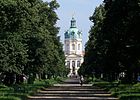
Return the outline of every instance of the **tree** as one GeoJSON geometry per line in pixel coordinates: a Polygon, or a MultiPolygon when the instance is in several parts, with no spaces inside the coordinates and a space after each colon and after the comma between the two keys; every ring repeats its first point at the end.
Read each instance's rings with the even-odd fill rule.
{"type": "Polygon", "coordinates": [[[27,44],[23,43],[23,39],[22,37],[23,35],[21,29],[24,30],[24,26],[22,24],[24,19],[25,13],[23,13],[25,10],[18,9],[22,6],[18,6],[16,1],[14,0],[13,1],[9,0],[5,1],[6,0],[1,0],[0,3],[0,12],[1,10],[0,17],[0,41],[1,47],[0,51],[2,55],[0,55],[1,61],[1,73],[3,73],[6,75],[4,81],[5,84],[10,85],[8,84],[13,84],[17,74],[22,74],[25,66],[26,66],[27,58],[27,50],[26,45],[27,44]]]}
{"type": "MultiPolygon", "coordinates": [[[[120,70],[120,72],[124,72],[126,73],[126,77],[125,77],[127,82],[132,82],[134,78],[135,81],[137,79],[133,77],[133,75],[136,70],[133,70],[138,68],[137,66],[139,58],[139,52],[136,52],[140,50],[139,46],[139,42],[138,35],[139,29],[138,31],[137,25],[139,25],[140,20],[138,19],[140,10],[139,9],[139,1],[137,0],[115,0],[111,3],[111,5],[107,10],[106,19],[104,20],[104,24],[102,29],[104,34],[104,39],[108,41],[109,41],[108,52],[107,54],[113,55],[115,57],[112,57],[116,63],[120,70]],[[135,53],[131,53],[134,52],[135,50],[135,53]],[[133,22],[131,21],[134,20],[133,22]]],[[[111,59],[110,57],[109,59],[111,59]]],[[[106,4],[107,6],[107,3],[106,4]]]]}
{"type": "Polygon", "coordinates": [[[125,73],[124,82],[129,83],[136,81],[140,68],[138,67],[140,63],[139,62],[140,57],[139,55],[140,45],[139,34],[138,36],[139,31],[138,27],[140,23],[139,15],[140,11],[140,4],[139,6],[140,1],[138,0],[104,0],[105,6],[96,8],[95,12],[92,17],[90,17],[91,21],[95,24],[91,27],[89,39],[86,45],[84,61],[81,72],[91,76],[92,72],[94,72],[98,77],[98,73],[101,74],[101,72],[104,76],[104,79],[111,81],[113,81],[119,78],[121,73],[125,73]]]}
{"type": "Polygon", "coordinates": [[[104,4],[100,5],[100,6],[96,8],[94,13],[90,18],[90,20],[95,24],[90,28],[92,29],[88,32],[90,33],[88,42],[86,44],[85,51],[84,62],[81,67],[79,71],[81,70],[82,73],[80,74],[86,74],[92,76],[92,74],[96,72],[96,76],[100,75],[102,71],[101,65],[103,56],[102,52],[103,52],[102,40],[102,36],[101,29],[103,21],[105,14],[106,13],[104,8],[104,4]]]}
{"type": "MultiPolygon", "coordinates": [[[[41,0],[5,0],[1,0],[0,3],[0,32],[1,36],[0,40],[1,44],[0,53],[3,54],[0,58],[1,58],[1,66],[7,66],[5,67],[1,67],[1,73],[3,73],[5,69],[6,71],[5,75],[10,76],[8,75],[15,76],[15,73],[17,78],[20,78],[23,74],[27,76],[29,76],[29,80],[31,79],[33,82],[36,77],[37,73],[41,79],[49,73],[53,73],[50,75],[57,75],[61,74],[63,70],[59,71],[61,72],[55,73],[61,68],[65,69],[64,64],[64,55],[61,43],[60,42],[57,35],[59,31],[59,27],[56,27],[56,22],[58,19],[57,15],[55,11],[59,6],[56,0],[54,0],[50,2],[44,2],[41,0]]],[[[23,81],[18,80],[20,81],[16,83],[19,83],[23,81]]]]}

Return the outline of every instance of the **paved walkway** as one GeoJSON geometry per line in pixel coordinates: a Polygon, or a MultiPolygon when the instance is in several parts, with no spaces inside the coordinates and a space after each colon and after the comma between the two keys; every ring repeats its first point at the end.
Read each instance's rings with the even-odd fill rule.
{"type": "Polygon", "coordinates": [[[111,97],[110,92],[109,94],[106,90],[105,92],[104,90],[97,87],[92,86],[92,84],[83,84],[83,86],[80,86],[79,81],[78,79],[74,78],[73,79],[69,79],[67,80],[62,84],[54,84],[54,86],[53,87],[45,88],[41,90],[39,90],[39,91],[36,95],[32,96],[29,96],[28,100],[118,100],[117,98],[111,97]]]}

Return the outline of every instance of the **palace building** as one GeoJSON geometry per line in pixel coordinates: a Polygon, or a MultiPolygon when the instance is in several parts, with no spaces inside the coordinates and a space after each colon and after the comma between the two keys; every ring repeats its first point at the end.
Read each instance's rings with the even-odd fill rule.
{"type": "Polygon", "coordinates": [[[65,36],[64,43],[64,48],[66,60],[66,65],[70,70],[69,75],[68,73],[68,77],[77,76],[78,76],[78,70],[80,66],[83,62],[83,57],[82,42],[82,33],[77,29],[76,25],[76,21],[73,17],[71,20],[70,28],[63,34],[65,35],[64,38],[65,36]]]}

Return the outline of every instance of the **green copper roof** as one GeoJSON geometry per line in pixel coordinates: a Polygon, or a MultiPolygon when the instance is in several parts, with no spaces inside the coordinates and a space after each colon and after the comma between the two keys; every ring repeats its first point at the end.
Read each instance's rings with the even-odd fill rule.
{"type": "Polygon", "coordinates": [[[82,38],[82,34],[76,27],[76,21],[73,17],[71,21],[71,25],[69,29],[69,31],[68,29],[65,33],[65,39],[81,39],[82,38]]]}

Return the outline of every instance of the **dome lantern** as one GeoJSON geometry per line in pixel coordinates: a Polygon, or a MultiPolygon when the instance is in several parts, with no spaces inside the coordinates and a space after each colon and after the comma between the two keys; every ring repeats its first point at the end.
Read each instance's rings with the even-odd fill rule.
{"type": "Polygon", "coordinates": [[[76,28],[76,19],[75,21],[74,17],[72,17],[71,24],[70,28],[76,28]]]}

